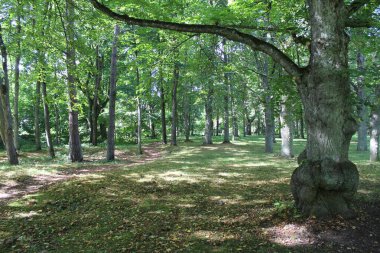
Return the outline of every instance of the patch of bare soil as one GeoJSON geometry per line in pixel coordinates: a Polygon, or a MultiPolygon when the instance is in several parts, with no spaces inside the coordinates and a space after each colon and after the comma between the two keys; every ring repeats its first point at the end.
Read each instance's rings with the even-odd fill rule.
{"type": "Polygon", "coordinates": [[[285,223],[262,229],[265,235],[266,233],[267,238],[274,243],[297,249],[302,252],[330,252],[373,253],[380,253],[380,202],[375,202],[371,203],[359,203],[360,210],[356,219],[346,220],[339,218],[322,221],[314,219],[309,219],[304,222],[296,222],[288,224],[285,223]]]}
{"type": "MultiPolygon", "coordinates": [[[[0,206],[5,204],[11,201],[36,192],[43,187],[45,187],[58,182],[71,179],[83,174],[97,173],[128,166],[147,163],[154,161],[163,155],[157,147],[158,143],[151,143],[151,144],[144,146],[144,154],[138,155],[132,152],[127,152],[119,150],[115,150],[115,155],[119,163],[115,164],[93,165],[84,165],[79,168],[62,170],[56,173],[31,176],[22,176],[14,180],[10,180],[0,185],[0,206]]],[[[84,156],[84,163],[104,161],[105,153],[106,152],[102,151],[94,154],[84,156]]]]}

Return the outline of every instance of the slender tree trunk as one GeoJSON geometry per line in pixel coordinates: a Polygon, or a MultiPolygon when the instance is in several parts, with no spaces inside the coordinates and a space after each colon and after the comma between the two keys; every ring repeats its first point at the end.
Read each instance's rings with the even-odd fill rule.
{"type": "Polygon", "coordinates": [[[187,142],[191,141],[190,140],[190,101],[189,94],[185,94],[184,99],[184,104],[183,108],[184,112],[183,114],[184,120],[185,140],[187,142]]]}
{"type": "Polygon", "coordinates": [[[60,116],[59,109],[57,104],[54,105],[55,113],[55,130],[56,134],[55,139],[55,144],[58,145],[60,144],[60,116]]]}
{"type": "Polygon", "coordinates": [[[264,106],[265,110],[265,152],[268,153],[273,153],[273,145],[275,137],[274,134],[275,129],[274,122],[274,117],[273,112],[271,88],[269,83],[268,74],[269,76],[268,63],[268,58],[269,57],[265,56],[263,63],[263,71],[264,75],[261,76],[262,84],[263,88],[266,93],[265,98],[265,102],[264,106]]]}
{"type": "Polygon", "coordinates": [[[211,83],[209,87],[208,86],[208,91],[205,103],[205,127],[204,140],[204,144],[209,145],[209,144],[213,144],[212,138],[213,134],[213,95],[214,91],[211,83]]]}
{"type": "Polygon", "coordinates": [[[176,146],[177,144],[177,89],[179,81],[179,65],[177,61],[174,66],[173,79],[172,99],[172,117],[171,136],[171,144],[172,146],[176,146]]]}
{"type": "Polygon", "coordinates": [[[13,107],[14,113],[13,123],[14,129],[14,145],[17,150],[21,149],[20,148],[19,141],[19,112],[18,114],[19,106],[19,99],[20,81],[19,83],[20,76],[20,72],[21,50],[21,24],[20,15],[18,15],[17,20],[17,28],[16,26],[17,34],[17,52],[15,62],[15,74],[14,95],[14,105],[13,103],[14,109],[13,107]]]}
{"type": "Polygon", "coordinates": [[[356,123],[352,116],[352,101],[350,101],[350,89],[348,72],[348,37],[345,32],[345,22],[347,15],[347,11],[343,1],[331,0],[310,0],[310,21],[312,37],[310,67],[297,81],[305,112],[305,120],[308,136],[305,160],[299,159],[301,164],[293,173],[291,181],[293,195],[297,206],[305,215],[314,215],[318,217],[325,217],[339,215],[343,217],[352,217],[354,213],[351,206],[351,202],[357,190],[359,179],[359,175],[356,167],[348,158],[348,151],[351,138],[356,130],[356,123]]]}
{"type": "Polygon", "coordinates": [[[67,76],[69,103],[69,159],[73,162],[81,162],[83,158],[80,137],[79,128],[78,111],[77,104],[78,106],[77,95],[77,88],[75,82],[76,78],[74,74],[76,65],[75,39],[74,30],[75,32],[74,21],[74,5],[73,0],[66,0],[66,43],[67,49],[66,54],[67,76]]]}
{"type": "Polygon", "coordinates": [[[5,145],[7,153],[7,157],[10,164],[14,165],[18,164],[18,158],[15,146],[14,145],[14,141],[12,125],[12,117],[10,104],[9,97],[9,79],[7,61],[7,50],[2,37],[2,28],[0,22],[0,49],[2,58],[3,78],[0,74],[0,134],[3,141],[5,145]]]}
{"type": "MultiPolygon", "coordinates": [[[[223,143],[230,143],[229,126],[229,98],[230,94],[229,81],[229,75],[228,73],[224,73],[224,84],[226,88],[224,96],[224,113],[223,117],[224,129],[223,143]]],[[[223,60],[224,64],[228,64],[228,56],[227,52],[226,39],[223,38],[222,42],[223,50],[223,60]]]]}
{"type": "Polygon", "coordinates": [[[380,105],[379,101],[380,93],[380,86],[379,84],[376,88],[375,94],[377,98],[375,102],[375,104],[372,109],[370,121],[370,128],[371,126],[370,134],[371,132],[370,141],[370,160],[371,162],[380,161],[380,156],[379,151],[380,145],[379,147],[380,126],[380,105]]]}
{"type": "Polygon", "coordinates": [[[47,92],[46,83],[44,79],[42,82],[42,94],[43,98],[44,116],[45,126],[45,130],[47,145],[50,157],[54,159],[55,155],[52,138],[51,136],[50,117],[49,106],[48,108],[47,92]]]}
{"type": "Polygon", "coordinates": [[[96,69],[95,80],[94,97],[92,105],[92,110],[91,117],[92,115],[91,122],[92,122],[91,141],[92,145],[97,146],[97,134],[98,116],[99,114],[98,109],[98,105],[99,101],[98,100],[98,96],[102,78],[103,64],[103,62],[102,58],[99,53],[99,47],[97,44],[96,49],[96,69]]]}
{"type": "Polygon", "coordinates": [[[107,160],[110,161],[115,159],[115,114],[116,96],[116,92],[117,70],[117,49],[119,29],[119,25],[115,25],[114,32],[114,39],[112,49],[110,77],[109,101],[109,124],[107,138],[107,160]]]}
{"type": "Polygon", "coordinates": [[[305,135],[304,120],[304,116],[303,109],[301,108],[300,123],[300,137],[303,139],[305,139],[305,135]]]}
{"type": "Polygon", "coordinates": [[[220,121],[219,114],[219,110],[217,110],[216,121],[216,136],[219,136],[220,128],[220,121]]]}
{"type": "Polygon", "coordinates": [[[238,122],[237,118],[235,105],[234,100],[231,95],[231,105],[232,111],[231,109],[232,115],[232,120],[233,130],[233,134],[234,138],[237,137],[239,137],[239,133],[238,122]]]}
{"type": "Polygon", "coordinates": [[[41,92],[41,78],[40,76],[36,83],[35,98],[34,117],[34,122],[35,142],[35,149],[38,150],[36,151],[41,150],[41,141],[40,122],[40,112],[41,92]]]}
{"type": "Polygon", "coordinates": [[[285,157],[286,158],[291,158],[294,156],[293,153],[293,121],[292,114],[289,112],[287,102],[287,97],[283,95],[282,99],[280,117],[281,124],[282,126],[280,132],[281,130],[281,138],[282,142],[281,147],[281,156],[285,157]]]}
{"type": "Polygon", "coordinates": [[[143,154],[142,145],[142,130],[141,113],[141,104],[140,99],[141,98],[137,97],[137,132],[137,154],[143,154]]]}
{"type": "Polygon", "coordinates": [[[357,81],[357,94],[359,101],[359,103],[357,107],[358,115],[360,120],[359,123],[358,132],[357,134],[358,136],[357,151],[367,151],[368,149],[367,145],[368,119],[368,112],[367,107],[365,104],[366,96],[363,71],[364,73],[364,63],[365,59],[363,54],[359,52],[357,55],[357,61],[358,69],[361,74],[358,78],[357,81]]]}
{"type": "Polygon", "coordinates": [[[164,144],[167,144],[167,138],[166,119],[166,113],[165,92],[164,88],[163,79],[162,68],[160,66],[160,95],[161,113],[161,117],[162,135],[162,140],[164,144]]]}

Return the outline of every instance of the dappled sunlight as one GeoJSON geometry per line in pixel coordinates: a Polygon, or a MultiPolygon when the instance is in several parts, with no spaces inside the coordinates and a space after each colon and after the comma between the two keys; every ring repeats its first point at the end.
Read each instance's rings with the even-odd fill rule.
{"type": "Polygon", "coordinates": [[[222,242],[226,240],[236,239],[236,235],[226,232],[214,231],[202,230],[198,230],[200,231],[196,231],[191,235],[196,238],[213,242],[222,242]]]}
{"type": "Polygon", "coordinates": [[[29,218],[35,216],[41,215],[41,212],[31,211],[29,212],[23,212],[15,213],[13,217],[16,218],[29,218]]]}
{"type": "Polygon", "coordinates": [[[202,178],[202,175],[198,174],[189,174],[185,172],[181,171],[169,171],[158,175],[159,178],[169,182],[182,181],[189,183],[197,183],[200,181],[198,180],[202,178]]]}
{"type": "Polygon", "coordinates": [[[243,176],[243,174],[234,172],[228,172],[230,173],[226,172],[222,172],[218,173],[219,176],[228,177],[239,177],[243,176]]]}
{"type": "Polygon", "coordinates": [[[275,243],[285,246],[301,246],[310,245],[315,242],[315,236],[310,232],[308,230],[306,226],[297,224],[287,224],[285,225],[281,225],[263,229],[263,233],[267,236],[269,240],[275,243]]]}
{"type": "Polygon", "coordinates": [[[239,195],[234,195],[233,198],[227,198],[220,196],[210,196],[209,198],[210,200],[218,205],[234,205],[241,204],[242,200],[243,202],[243,197],[239,195]]]}

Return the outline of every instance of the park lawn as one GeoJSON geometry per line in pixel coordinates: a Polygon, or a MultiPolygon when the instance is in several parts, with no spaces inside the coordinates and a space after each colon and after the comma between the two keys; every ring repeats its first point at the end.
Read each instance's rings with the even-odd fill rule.
{"type": "MultiPolygon", "coordinates": [[[[294,209],[289,185],[291,173],[297,165],[296,159],[287,160],[279,157],[279,143],[276,144],[276,154],[264,154],[264,139],[260,137],[238,138],[231,144],[217,144],[203,147],[199,138],[187,143],[180,142],[178,148],[156,144],[161,153],[161,157],[155,160],[139,164],[132,164],[122,159],[109,164],[101,160],[79,164],[68,164],[64,158],[65,149],[61,150],[62,155],[54,160],[46,159],[44,153],[26,153],[19,166],[11,167],[4,164],[0,167],[0,183],[27,181],[42,174],[52,174],[68,171],[72,172],[86,168],[91,171],[64,181],[58,182],[37,192],[0,206],[0,252],[264,252],[334,252],[336,246],[327,244],[320,246],[312,245],[312,238],[294,238],[290,241],[282,243],[273,239],[273,228],[290,224],[301,224],[306,221],[294,209]],[[99,167],[111,167],[108,171],[92,172],[99,167]]],[[[368,153],[358,153],[352,149],[350,158],[358,165],[360,176],[360,184],[356,203],[359,213],[362,203],[378,201],[380,194],[380,164],[367,163],[368,153]]],[[[296,153],[300,152],[305,144],[305,140],[295,140],[296,153]]],[[[84,149],[87,154],[98,154],[102,149],[88,147],[84,149]]],[[[133,151],[134,146],[123,146],[118,149],[130,150],[128,154],[138,160],[133,151]]]]}

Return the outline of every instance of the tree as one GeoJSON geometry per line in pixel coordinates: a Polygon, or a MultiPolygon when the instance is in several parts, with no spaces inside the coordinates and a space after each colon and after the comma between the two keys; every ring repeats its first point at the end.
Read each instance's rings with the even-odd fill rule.
{"type": "Polygon", "coordinates": [[[171,145],[176,147],[177,143],[177,120],[178,116],[177,107],[177,90],[180,76],[179,75],[180,68],[179,67],[179,63],[176,59],[175,61],[173,70],[173,74],[172,99],[172,111],[171,115],[172,119],[171,132],[171,145]]]}
{"type": "Polygon", "coordinates": [[[7,49],[4,42],[2,34],[2,27],[0,22],[0,48],[2,60],[2,66],[3,72],[0,76],[0,135],[6,147],[7,153],[7,157],[10,164],[14,165],[18,164],[18,158],[15,146],[14,145],[14,141],[12,125],[12,117],[9,98],[9,82],[8,65],[7,61],[8,56],[7,49]]]}
{"type": "Polygon", "coordinates": [[[66,0],[66,14],[65,16],[66,26],[64,26],[66,41],[66,55],[67,77],[69,104],[69,159],[73,162],[81,162],[83,159],[79,130],[78,109],[78,103],[76,81],[77,77],[75,76],[76,62],[75,37],[75,29],[74,18],[75,14],[74,3],[72,0],[66,0]]]}
{"type": "Polygon", "coordinates": [[[205,33],[215,34],[240,43],[246,44],[254,50],[260,51],[271,56],[273,60],[283,67],[288,74],[293,76],[297,84],[305,110],[305,119],[308,135],[306,151],[306,158],[293,173],[291,182],[293,195],[295,199],[297,208],[307,215],[326,216],[339,215],[350,218],[353,214],[350,203],[357,189],[359,178],[357,168],[348,158],[348,149],[351,138],[356,129],[356,123],[352,116],[352,103],[348,98],[350,94],[350,88],[348,78],[348,39],[344,29],[348,26],[362,26],[362,22],[354,17],[357,12],[371,1],[357,0],[346,6],[343,0],[309,0],[308,5],[309,23],[311,31],[310,62],[307,67],[299,66],[277,47],[251,34],[242,32],[237,29],[221,24],[214,25],[188,24],[150,19],[135,18],[128,14],[119,14],[95,0],[90,0],[95,7],[112,18],[134,25],[173,30],[180,32],[205,33]]]}
{"type": "Polygon", "coordinates": [[[110,161],[114,160],[115,156],[114,154],[115,152],[115,114],[116,92],[117,70],[117,49],[118,37],[120,30],[119,26],[116,23],[114,30],[114,39],[112,47],[111,66],[110,82],[109,97],[109,124],[107,136],[107,160],[110,161]]]}
{"type": "Polygon", "coordinates": [[[366,88],[365,86],[363,73],[365,69],[364,64],[365,59],[363,54],[360,52],[358,52],[357,57],[357,61],[358,69],[361,74],[357,79],[357,84],[356,89],[359,102],[358,103],[357,107],[359,119],[358,136],[357,151],[367,151],[367,136],[368,126],[367,128],[368,122],[368,112],[366,104],[366,88]]]}

